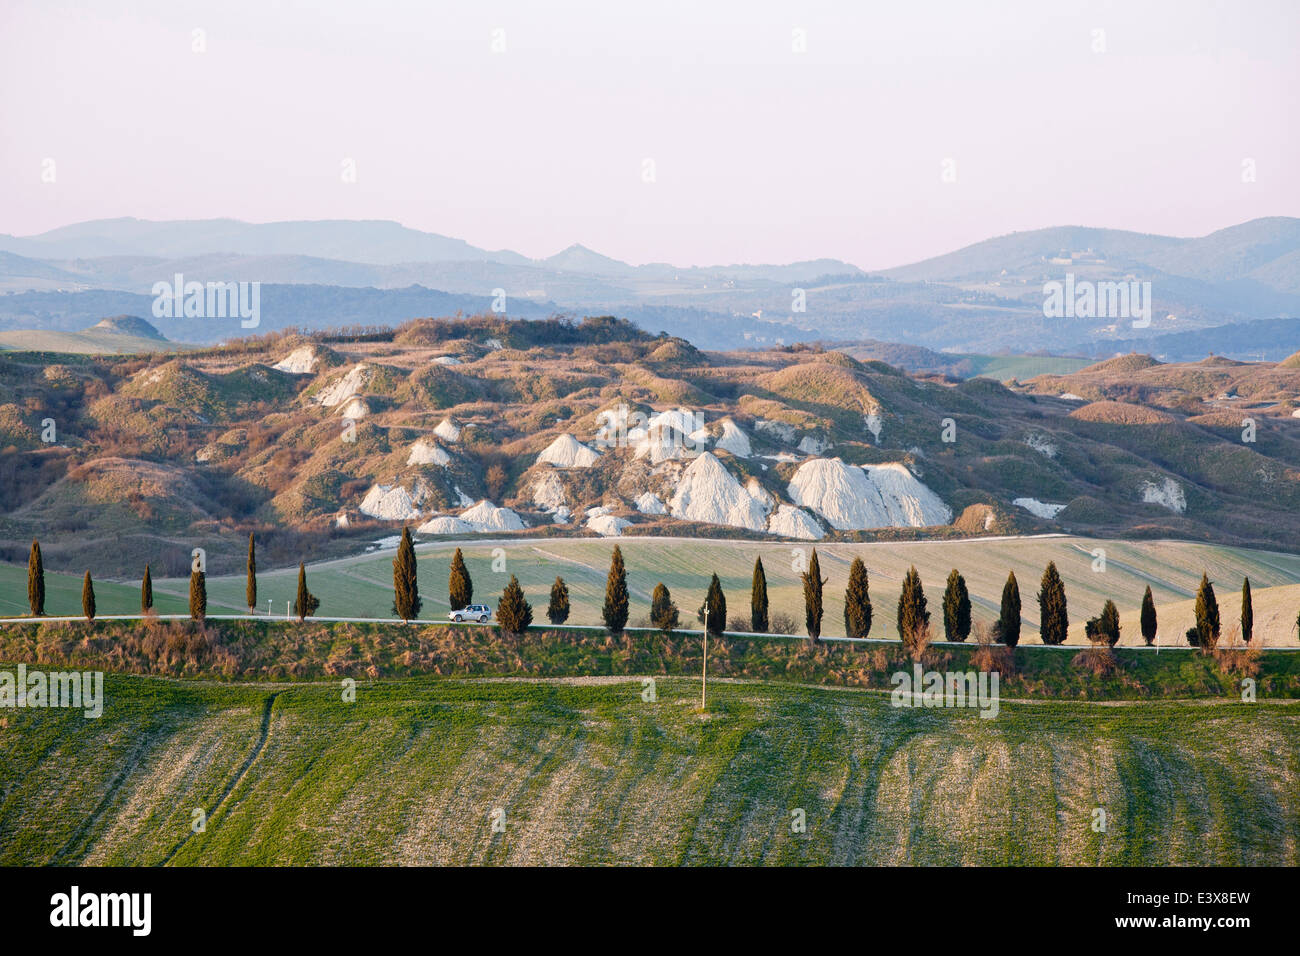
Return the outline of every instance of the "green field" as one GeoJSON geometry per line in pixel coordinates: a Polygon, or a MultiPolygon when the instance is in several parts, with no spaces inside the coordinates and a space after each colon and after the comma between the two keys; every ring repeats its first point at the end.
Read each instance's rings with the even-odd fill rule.
{"type": "MultiPolygon", "coordinates": [[[[1119,541],[1062,536],[1032,538],[818,545],[826,588],[825,635],[843,635],[843,593],[851,560],[860,555],[868,565],[876,611],[871,637],[895,637],[894,612],[903,573],[915,562],[925,586],[932,614],[939,614],[944,583],[951,567],[960,569],[968,581],[977,622],[995,619],[1006,574],[1013,569],[1021,587],[1026,641],[1037,642],[1038,609],[1034,596],[1047,561],[1055,560],[1066,584],[1073,642],[1084,643],[1083,621],[1099,613],[1107,597],[1118,602],[1124,627],[1121,644],[1141,643],[1136,617],[1145,586],[1151,585],[1160,615],[1161,642],[1179,644],[1194,620],[1192,600],[1203,571],[1216,583],[1226,631],[1232,626],[1242,576],[1250,576],[1254,592],[1256,634],[1269,646],[1295,645],[1300,598],[1300,555],[1177,541],[1119,541]],[[1093,571],[1095,549],[1106,550],[1106,571],[1093,571]]],[[[687,622],[693,622],[712,572],[718,573],[728,599],[729,616],[747,615],[753,559],[763,556],[772,610],[793,616],[802,632],[803,606],[795,553],[809,554],[812,546],[729,540],[624,538],[618,540],[625,556],[632,600],[631,625],[647,617],[653,585],[662,580],[670,589],[687,622]]],[[[553,578],[563,576],[570,587],[574,624],[599,624],[612,540],[567,538],[460,542],[475,585],[475,598],[494,605],[511,573],[518,576],[540,622],[553,578]]],[[[392,550],[308,566],[309,587],[321,598],[321,616],[387,617],[392,613],[392,550]]],[[[420,588],[425,601],[422,619],[445,620],[447,571],[454,543],[418,545],[420,588]]],[[[296,593],[295,568],[259,572],[260,611],[272,607],[279,616],[296,593]]],[[[243,575],[208,578],[209,613],[245,613],[243,575]]],[[[80,576],[47,574],[47,614],[80,614],[80,576]]],[[[25,566],[0,563],[0,616],[26,613],[25,566]]],[[[95,582],[100,614],[139,613],[138,583],[95,582]]],[[[155,580],[155,604],[161,613],[184,613],[187,608],[187,579],[155,580]]]]}
{"type": "Polygon", "coordinates": [[[356,703],[342,703],[338,685],[225,686],[110,675],[104,717],[93,721],[69,711],[8,711],[0,726],[0,865],[51,863],[154,865],[276,864],[809,863],[856,864],[1300,864],[1300,704],[1288,703],[1148,702],[1114,705],[1003,701],[997,719],[981,720],[974,711],[893,709],[880,693],[758,683],[713,683],[708,714],[698,714],[698,682],[660,677],[656,702],[645,702],[640,680],[361,682],[356,703]],[[806,834],[790,831],[795,809],[806,814],[806,834]],[[194,809],[207,814],[204,833],[191,832],[194,809]],[[504,832],[493,833],[491,814],[504,810],[504,832]],[[1107,813],[1105,833],[1092,828],[1098,807],[1107,813]]]}

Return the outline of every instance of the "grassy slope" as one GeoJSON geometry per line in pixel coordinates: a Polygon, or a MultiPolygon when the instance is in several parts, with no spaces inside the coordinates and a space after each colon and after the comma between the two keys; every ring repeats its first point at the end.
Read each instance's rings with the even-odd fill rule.
{"type": "Polygon", "coordinates": [[[0,333],[0,350],[70,354],[129,354],[179,351],[192,347],[181,343],[123,334],[91,331],[67,332],[44,330],[18,330],[0,333]]]}
{"type": "MultiPolygon", "coordinates": [[[[861,555],[870,569],[875,615],[872,637],[896,637],[893,620],[902,575],[915,562],[926,587],[935,624],[941,627],[941,595],[949,569],[956,566],[967,577],[977,620],[994,620],[1007,572],[1014,569],[1021,588],[1027,641],[1037,641],[1037,583],[1048,560],[1055,560],[1065,580],[1074,642],[1083,643],[1083,620],[1099,613],[1106,598],[1114,598],[1122,611],[1124,644],[1139,643],[1137,613],[1145,585],[1151,584],[1160,615],[1162,643],[1183,643],[1182,635],[1193,622],[1192,598],[1203,570],[1215,581],[1226,626],[1237,618],[1236,597],[1243,574],[1250,576],[1254,589],[1256,631],[1271,647],[1296,643],[1295,621],[1300,595],[1293,585],[1300,580],[1300,556],[1176,541],[1126,542],[1069,537],[1030,539],[827,545],[817,547],[827,584],[824,634],[843,634],[842,597],[851,558],[861,555]],[[1093,572],[1093,549],[1106,550],[1107,571],[1093,572]]],[[[718,572],[728,599],[729,615],[747,615],[754,557],[763,556],[772,611],[790,614],[802,625],[802,595],[792,558],[794,545],[763,542],[684,540],[641,540],[626,537],[619,542],[624,552],[632,597],[632,624],[647,615],[651,591],[658,580],[667,584],[686,618],[693,621],[711,572],[718,572]]],[[[574,624],[598,624],[612,541],[594,539],[553,539],[511,542],[461,542],[478,598],[495,604],[509,574],[517,574],[540,619],[556,574],[569,582],[574,624]],[[505,548],[505,571],[493,573],[493,548],[505,548]]],[[[321,615],[388,617],[392,603],[391,550],[309,567],[309,587],[322,598],[321,615]]],[[[424,619],[445,619],[447,570],[454,543],[420,546],[418,553],[424,619]]],[[[259,573],[260,610],[271,600],[278,615],[296,592],[296,568],[259,573]]],[[[243,612],[244,578],[238,575],[208,578],[210,613],[243,612]]],[[[25,566],[0,564],[0,616],[26,611],[25,566]]],[[[139,609],[138,585],[96,582],[97,605],[101,614],[134,613],[139,609]]],[[[80,578],[47,573],[49,614],[77,614],[80,610],[80,578]]],[[[155,602],[161,612],[184,612],[189,604],[187,580],[155,580],[155,602]]]]}
{"type": "Polygon", "coordinates": [[[766,684],[714,684],[708,719],[696,715],[697,683],[660,678],[657,703],[642,702],[639,680],[604,684],[412,682],[360,685],[357,704],[343,704],[335,684],[286,688],[216,687],[110,675],[108,708],[100,721],[65,712],[9,711],[0,727],[0,864],[51,862],[147,864],[394,863],[762,863],[1297,864],[1300,827],[1300,710],[1296,704],[1145,703],[1122,706],[1003,702],[1000,717],[983,721],[970,711],[892,709],[878,694],[766,684]],[[506,809],[506,832],[492,834],[488,814],[497,806],[506,809]],[[807,834],[790,833],[790,810],[807,813],[807,834]],[[209,814],[206,833],[189,831],[195,806],[209,814]],[[1097,806],[1108,811],[1107,833],[1090,828],[1097,806]]]}
{"type": "Polygon", "coordinates": [[[981,376],[1003,381],[1013,378],[1024,381],[1039,375],[1050,374],[1063,375],[1070,374],[1093,363],[1091,359],[1068,357],[1023,355],[995,356],[974,354],[959,356],[971,361],[973,368],[971,376],[981,376]]]}

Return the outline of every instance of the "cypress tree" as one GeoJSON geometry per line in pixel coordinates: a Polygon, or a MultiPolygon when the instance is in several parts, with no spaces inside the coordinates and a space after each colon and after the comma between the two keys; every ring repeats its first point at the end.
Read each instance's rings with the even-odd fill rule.
{"type": "Polygon", "coordinates": [[[190,578],[189,607],[191,618],[198,621],[203,621],[206,616],[206,607],[207,603],[205,573],[192,570],[190,578]]]}
{"type": "Polygon", "coordinates": [[[995,639],[1000,643],[1013,647],[1018,644],[1021,628],[1021,600],[1017,582],[1014,572],[1010,572],[1004,587],[1001,599],[1000,614],[995,626],[995,639]]]}
{"type": "Polygon", "coordinates": [[[820,575],[820,565],[815,547],[806,571],[801,574],[805,607],[805,617],[808,636],[812,643],[819,643],[821,626],[824,611],[823,602],[823,587],[826,582],[820,575]]]}
{"type": "Polygon", "coordinates": [[[1209,581],[1207,574],[1203,573],[1202,580],[1198,588],[1195,603],[1196,625],[1187,632],[1189,643],[1206,651],[1211,650],[1216,646],[1221,628],[1219,610],[1213,587],[1209,581]]]}
{"type": "Polygon", "coordinates": [[[679,624],[679,611],[672,599],[668,588],[660,581],[653,590],[650,618],[652,626],[661,631],[670,632],[677,628],[679,624]]]}
{"type": "Polygon", "coordinates": [[[142,614],[147,614],[151,612],[153,604],[152,581],[150,567],[147,563],[146,568],[142,581],[141,590],[141,606],[142,614]]]}
{"type": "Polygon", "coordinates": [[[510,579],[503,591],[497,610],[497,620],[503,632],[510,635],[518,635],[524,633],[532,623],[532,608],[530,603],[526,601],[523,591],[515,575],[511,575],[510,579]]]}
{"type": "Polygon", "coordinates": [[[294,605],[294,610],[300,622],[315,612],[319,606],[319,599],[309,591],[306,584],[304,563],[300,563],[296,599],[294,605]]]}
{"type": "Polygon", "coordinates": [[[1151,589],[1149,584],[1145,590],[1142,602],[1140,616],[1140,628],[1145,644],[1149,646],[1153,644],[1157,631],[1157,616],[1151,589]]]}
{"type": "Polygon", "coordinates": [[[1113,600],[1108,599],[1105,603],[1098,622],[1098,632],[1104,636],[1109,646],[1113,647],[1119,642],[1121,629],[1118,610],[1113,600]]]}
{"type": "Polygon", "coordinates": [[[769,626],[769,613],[767,587],[764,568],[760,557],[755,560],[752,580],[751,601],[751,630],[756,633],[767,633],[769,626]]]}
{"type": "Polygon", "coordinates": [[[84,615],[88,621],[93,621],[96,615],[96,608],[93,584],[90,572],[86,571],[83,581],[82,600],[82,607],[84,615]]]}
{"type": "Polygon", "coordinates": [[[869,593],[869,580],[867,568],[860,557],[855,557],[851,565],[845,596],[844,618],[847,637],[864,638],[868,636],[872,627],[873,609],[869,593]]]}
{"type": "Polygon", "coordinates": [[[254,539],[253,533],[250,531],[248,543],[247,570],[246,593],[246,603],[250,614],[254,614],[258,604],[257,599],[256,565],[254,539]]]}
{"type": "Polygon", "coordinates": [[[550,592],[550,598],[547,611],[548,620],[555,626],[563,624],[567,619],[570,613],[570,604],[567,586],[563,579],[557,576],[550,592]]]}
{"type": "Polygon", "coordinates": [[[28,594],[30,611],[33,616],[43,616],[45,603],[45,586],[42,554],[38,541],[33,539],[29,560],[28,573],[28,594]]]}
{"type": "Polygon", "coordinates": [[[1062,581],[1053,560],[1048,565],[1043,574],[1037,598],[1040,608],[1040,635],[1044,644],[1057,645],[1063,644],[1068,636],[1068,617],[1065,591],[1062,581]]]}
{"type": "Polygon", "coordinates": [[[716,636],[722,634],[726,626],[726,600],[718,576],[714,572],[707,592],[706,603],[707,611],[704,622],[707,633],[716,636]]]}
{"type": "MultiPolygon", "coordinates": [[[[402,536],[393,565],[394,585],[394,596],[393,612],[406,623],[418,618],[422,605],[418,587],[416,555],[408,527],[404,526],[402,536]]],[[[460,553],[458,549],[455,556],[459,558],[460,553]]],[[[464,607],[463,603],[453,609],[464,607]]]]}
{"type": "Polygon", "coordinates": [[[461,610],[471,604],[473,599],[473,585],[460,548],[457,548],[452,559],[449,575],[449,604],[452,611],[461,610]]]}
{"type": "Polygon", "coordinates": [[[615,545],[607,578],[607,583],[603,608],[603,619],[609,632],[616,634],[622,633],[628,619],[629,611],[629,595],[623,558],[619,546],[615,545]]]}
{"type": "Polygon", "coordinates": [[[1249,643],[1253,635],[1253,609],[1251,589],[1248,577],[1243,578],[1241,620],[1241,632],[1244,642],[1249,643]]]}
{"type": "Polygon", "coordinates": [[[954,567],[948,578],[943,600],[945,639],[951,642],[964,642],[969,636],[971,629],[971,604],[966,583],[963,576],[954,567]]]}
{"type": "Polygon", "coordinates": [[[897,625],[900,638],[905,642],[911,641],[929,623],[930,615],[927,609],[927,603],[919,573],[913,565],[904,577],[897,609],[897,625]]]}

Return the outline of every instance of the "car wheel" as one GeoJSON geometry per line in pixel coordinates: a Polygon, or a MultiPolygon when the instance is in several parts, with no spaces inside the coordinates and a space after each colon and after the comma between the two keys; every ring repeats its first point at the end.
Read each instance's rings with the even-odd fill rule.
{"type": "Polygon", "coordinates": [[[453,621],[456,623],[461,623],[463,618],[459,615],[457,615],[453,617],[453,621]]]}
{"type": "Polygon", "coordinates": [[[487,623],[488,619],[489,618],[485,615],[479,617],[479,623],[483,624],[487,623]]]}

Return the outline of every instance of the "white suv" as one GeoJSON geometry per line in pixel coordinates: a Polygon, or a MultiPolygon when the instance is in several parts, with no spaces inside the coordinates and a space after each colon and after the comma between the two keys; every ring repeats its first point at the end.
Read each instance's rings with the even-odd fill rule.
{"type": "Polygon", "coordinates": [[[470,605],[462,609],[449,612],[448,619],[453,622],[460,623],[466,621],[476,621],[480,623],[487,623],[493,614],[492,610],[487,605],[470,605]]]}

